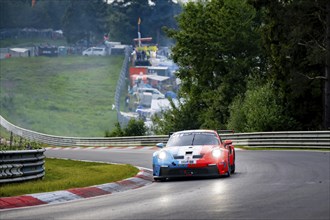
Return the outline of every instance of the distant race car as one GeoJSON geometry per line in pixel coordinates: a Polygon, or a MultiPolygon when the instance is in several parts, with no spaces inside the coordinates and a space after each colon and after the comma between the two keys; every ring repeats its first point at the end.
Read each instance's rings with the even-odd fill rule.
{"type": "Polygon", "coordinates": [[[235,172],[235,150],[231,140],[222,141],[217,132],[212,130],[188,130],[174,133],[170,137],[165,147],[163,143],[156,144],[158,145],[156,146],[162,149],[153,153],[153,175],[155,180],[164,180],[168,178],[175,177],[202,176],[229,176],[235,172]]]}

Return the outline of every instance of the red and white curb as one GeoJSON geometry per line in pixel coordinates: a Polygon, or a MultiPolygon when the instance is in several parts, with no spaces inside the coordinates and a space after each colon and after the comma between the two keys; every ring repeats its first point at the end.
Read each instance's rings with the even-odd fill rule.
{"type": "Polygon", "coordinates": [[[29,194],[20,196],[10,197],[4,197],[0,198],[0,209],[9,209],[23,207],[57,203],[98,196],[110,194],[138,188],[145,186],[153,182],[153,178],[152,171],[148,169],[144,168],[138,167],[140,169],[139,173],[135,176],[131,178],[111,183],[102,184],[89,187],[79,188],[75,188],[67,190],[43,193],[29,194]]]}

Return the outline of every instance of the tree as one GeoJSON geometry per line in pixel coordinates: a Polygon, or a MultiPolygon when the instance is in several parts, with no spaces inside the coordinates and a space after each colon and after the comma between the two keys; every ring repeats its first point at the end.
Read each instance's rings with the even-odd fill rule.
{"type": "Polygon", "coordinates": [[[108,6],[106,2],[102,0],[85,1],[77,0],[70,0],[70,3],[66,10],[63,20],[63,27],[64,33],[66,38],[69,43],[74,43],[79,40],[84,39],[87,41],[87,46],[89,46],[90,42],[93,41],[98,43],[102,41],[104,33],[107,33],[107,6],[108,6]]]}
{"type": "Polygon", "coordinates": [[[275,91],[273,86],[273,82],[269,82],[265,83],[255,78],[249,79],[249,83],[248,89],[244,95],[244,97],[238,95],[233,102],[230,107],[230,118],[228,122],[227,129],[233,129],[237,132],[269,131],[275,131],[291,129],[296,127],[296,123],[293,119],[286,116],[283,105],[281,96],[275,91]]]}
{"type": "Polygon", "coordinates": [[[108,21],[110,28],[110,38],[120,42],[128,44],[132,44],[133,38],[138,38],[138,21],[139,17],[142,20],[141,31],[144,35],[144,36],[148,36],[148,29],[150,24],[148,21],[148,17],[151,13],[151,7],[148,2],[148,0],[123,0],[125,1],[118,0],[114,0],[110,5],[109,12],[110,16],[108,21]]]}
{"type": "Polygon", "coordinates": [[[286,114],[291,117],[300,122],[301,127],[295,128],[305,130],[316,129],[320,129],[322,125],[322,95],[323,85],[326,81],[326,77],[323,73],[325,72],[326,43],[326,5],[328,1],[324,0],[307,0],[303,1],[299,0],[291,1],[287,0],[281,1],[267,1],[255,0],[251,1],[259,11],[263,11],[265,15],[262,33],[265,52],[269,59],[269,79],[275,82],[274,86],[278,92],[283,93],[283,101],[286,114]]]}
{"type": "Polygon", "coordinates": [[[111,137],[130,136],[144,136],[147,131],[147,129],[145,125],[144,126],[144,121],[142,120],[131,119],[128,123],[128,124],[125,128],[121,128],[120,124],[118,123],[116,123],[115,128],[111,132],[107,131],[105,132],[105,136],[107,137],[111,137]]]}
{"type": "Polygon", "coordinates": [[[170,28],[177,28],[177,24],[176,23],[175,18],[181,11],[181,6],[177,3],[175,3],[171,0],[154,0],[154,4],[152,7],[152,11],[148,19],[151,26],[150,26],[149,30],[150,36],[154,39],[157,44],[164,45],[168,45],[169,40],[166,35],[162,29],[163,27],[170,28]]]}
{"type": "Polygon", "coordinates": [[[200,122],[197,120],[199,112],[198,109],[200,109],[199,103],[193,101],[183,102],[185,103],[180,102],[177,107],[171,100],[171,108],[165,111],[161,112],[161,116],[156,116],[152,117],[153,125],[152,129],[154,133],[159,134],[170,134],[168,133],[182,130],[197,129],[201,126],[200,122]]]}
{"type": "Polygon", "coordinates": [[[131,119],[128,123],[127,127],[124,130],[125,137],[126,136],[142,136],[146,134],[147,128],[146,128],[143,120],[141,120],[131,119]]]}
{"type": "Polygon", "coordinates": [[[167,37],[162,31],[162,27],[176,27],[174,17],[180,12],[181,6],[169,0],[154,0],[151,5],[149,0],[115,0],[110,4],[109,11],[109,20],[108,18],[110,33],[110,38],[116,41],[120,41],[127,44],[131,44],[133,38],[138,38],[138,20],[141,19],[140,30],[142,37],[152,37],[155,43],[166,44],[167,42],[167,37]]]}
{"type": "Polygon", "coordinates": [[[29,28],[46,29],[50,28],[55,29],[61,29],[62,25],[62,17],[63,13],[69,2],[69,0],[53,1],[55,0],[37,0],[33,7],[30,0],[20,0],[10,1],[0,1],[0,17],[1,15],[0,24],[0,28],[29,28]]]}
{"type": "MultiPolygon", "coordinates": [[[[183,11],[178,17],[178,22],[179,30],[171,29],[167,31],[168,35],[175,40],[176,44],[172,49],[172,55],[173,59],[180,67],[179,71],[177,75],[182,81],[181,93],[186,100],[184,105],[195,106],[189,110],[194,112],[195,118],[191,118],[190,120],[199,122],[199,126],[209,128],[218,129],[225,128],[229,115],[228,107],[235,96],[245,91],[246,85],[246,76],[260,69],[260,59],[261,59],[259,47],[258,26],[255,21],[256,17],[256,13],[254,9],[244,1],[238,0],[213,0],[211,1],[205,1],[189,2],[184,6],[183,11]]],[[[180,117],[175,119],[179,121],[180,117]]]]}
{"type": "Polygon", "coordinates": [[[326,7],[326,64],[325,75],[324,94],[324,128],[329,130],[330,128],[330,3],[328,0],[326,7]]]}

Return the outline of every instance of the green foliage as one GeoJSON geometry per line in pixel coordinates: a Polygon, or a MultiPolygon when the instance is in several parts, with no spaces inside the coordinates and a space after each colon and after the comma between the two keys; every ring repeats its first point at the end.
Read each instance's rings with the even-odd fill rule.
{"type": "Polygon", "coordinates": [[[181,10],[181,6],[178,4],[170,0],[157,0],[151,1],[155,4],[150,5],[148,0],[114,0],[109,6],[109,15],[108,20],[110,39],[113,41],[119,41],[128,44],[132,44],[132,38],[138,38],[138,19],[141,18],[140,30],[142,37],[152,37],[154,42],[163,45],[167,45],[168,41],[167,36],[162,32],[162,27],[167,27],[176,28],[176,23],[174,18],[181,10]]]}
{"type": "Polygon", "coordinates": [[[149,4],[149,0],[115,0],[108,4],[107,1],[101,0],[37,0],[33,8],[30,0],[23,1],[17,0],[13,1],[5,0],[0,0],[0,28],[33,28],[44,29],[51,28],[55,30],[63,30],[68,43],[72,44],[82,39],[86,40],[88,44],[92,43],[97,44],[101,42],[104,34],[108,32],[111,41],[119,41],[125,44],[132,44],[132,39],[137,37],[137,26],[138,18],[141,18],[140,32],[142,33],[142,37],[152,37],[155,43],[162,45],[168,45],[168,39],[162,30],[162,27],[176,28],[175,16],[181,12],[181,4],[175,3],[171,0],[156,0],[150,1],[154,4],[149,4]]]}
{"type": "Polygon", "coordinates": [[[0,151],[20,150],[23,150],[40,149],[46,146],[45,145],[41,143],[36,141],[30,140],[14,135],[10,132],[6,130],[2,127],[0,127],[0,151]]]}
{"type": "MultiPolygon", "coordinates": [[[[11,143],[4,142],[0,143],[0,150],[2,151],[21,150],[25,150],[40,149],[44,147],[44,146],[42,143],[21,138],[17,137],[15,137],[12,141],[12,145],[9,144],[11,143]]],[[[9,140],[8,140],[6,141],[11,141],[9,140]]]]}
{"type": "Polygon", "coordinates": [[[124,133],[124,131],[122,130],[120,125],[118,121],[115,125],[115,127],[111,132],[107,130],[105,133],[105,137],[120,137],[125,136],[124,133]]]}
{"type": "Polygon", "coordinates": [[[144,125],[144,121],[142,120],[131,119],[125,128],[121,128],[120,124],[118,123],[116,123],[115,127],[111,132],[107,131],[106,130],[105,136],[108,137],[112,137],[131,136],[142,136],[146,134],[147,130],[146,126],[144,125]]]}
{"type": "MultiPolygon", "coordinates": [[[[321,79],[325,68],[325,32],[326,28],[325,13],[326,0],[311,1],[273,1],[249,0],[255,8],[243,1],[213,0],[207,1],[188,2],[183,8],[183,12],[178,18],[179,30],[167,30],[168,35],[177,42],[172,51],[172,58],[179,64],[180,69],[177,75],[182,81],[181,93],[186,100],[184,104],[189,107],[191,112],[187,113],[182,106],[177,110],[192,116],[191,121],[197,122],[194,126],[217,129],[221,129],[226,125],[237,130],[246,131],[256,131],[316,129],[320,127],[322,115],[322,83],[321,79]],[[250,81],[249,88],[245,85],[250,75],[256,75],[264,81],[254,84],[250,81]]],[[[158,130],[169,127],[174,128],[176,124],[187,123],[186,128],[191,126],[181,115],[172,110],[158,124],[158,130]]],[[[186,126],[177,126],[181,128],[186,126]]]]}
{"type": "Polygon", "coordinates": [[[314,129],[320,129],[322,122],[322,88],[323,84],[322,77],[325,71],[326,40],[326,8],[327,0],[283,1],[274,1],[252,0],[256,8],[264,13],[262,32],[264,52],[269,58],[269,63],[268,78],[273,81],[276,89],[281,91],[284,97],[283,106],[288,114],[300,123],[299,129],[307,130],[314,129]]]}
{"type": "Polygon", "coordinates": [[[107,23],[106,19],[107,15],[107,11],[106,9],[108,5],[105,1],[101,0],[86,1],[76,0],[70,0],[69,4],[64,15],[63,22],[63,28],[66,38],[69,43],[74,43],[81,39],[87,39],[87,46],[89,46],[91,41],[98,42],[107,31],[107,23]]]}
{"type": "Polygon", "coordinates": [[[179,103],[177,107],[171,100],[171,109],[164,111],[160,114],[162,116],[157,116],[157,115],[152,118],[153,124],[152,128],[153,132],[160,135],[182,130],[195,129],[200,128],[201,124],[198,119],[198,115],[199,113],[198,109],[201,109],[201,105],[193,100],[187,100],[183,103],[179,103]]]}
{"type": "Polygon", "coordinates": [[[294,121],[290,117],[286,116],[282,103],[281,104],[282,99],[281,95],[274,90],[273,83],[268,82],[267,84],[257,85],[253,80],[250,84],[244,98],[237,96],[233,102],[230,107],[230,118],[228,122],[227,128],[240,132],[267,131],[274,131],[286,129],[294,127],[294,121]]]}
{"type": "Polygon", "coordinates": [[[245,131],[245,127],[247,122],[246,115],[242,106],[243,106],[244,99],[241,95],[237,95],[229,107],[230,112],[230,116],[228,121],[227,128],[228,129],[234,130],[236,132],[241,132],[245,131]]]}
{"type": "MultiPolygon", "coordinates": [[[[225,128],[229,115],[228,107],[236,95],[245,91],[246,85],[245,77],[253,72],[257,72],[261,69],[258,29],[256,23],[256,11],[244,1],[238,0],[226,0],[214,1],[205,1],[189,2],[184,6],[183,11],[178,17],[179,30],[167,29],[168,35],[176,41],[176,45],[172,49],[172,56],[174,61],[179,64],[180,68],[177,76],[182,80],[181,89],[182,96],[187,100],[177,109],[173,109],[169,115],[164,117],[164,124],[159,120],[159,126],[169,126],[173,129],[178,129],[192,127],[196,128],[200,127],[207,128],[220,129],[225,128]],[[184,120],[187,113],[189,120],[184,120]]],[[[164,128],[157,128],[161,130],[169,130],[164,128]]]]}
{"type": "Polygon", "coordinates": [[[69,0],[53,1],[55,0],[37,0],[33,8],[30,0],[23,1],[17,0],[12,1],[4,0],[0,0],[0,28],[31,28],[46,29],[51,28],[55,30],[61,29],[62,25],[62,16],[65,10],[68,5],[69,0]]]}
{"type": "Polygon", "coordinates": [[[147,130],[144,124],[144,121],[142,120],[131,119],[128,123],[127,127],[124,130],[125,136],[141,136],[145,135],[145,134],[147,130]]]}

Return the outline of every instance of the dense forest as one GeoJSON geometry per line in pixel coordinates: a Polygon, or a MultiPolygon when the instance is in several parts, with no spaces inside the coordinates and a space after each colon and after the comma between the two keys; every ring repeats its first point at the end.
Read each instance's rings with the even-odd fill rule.
{"type": "Polygon", "coordinates": [[[138,18],[141,21],[140,30],[142,37],[152,37],[159,45],[167,45],[169,39],[162,30],[162,26],[176,28],[175,16],[181,12],[182,8],[181,3],[175,3],[170,0],[113,0],[110,5],[104,0],[0,0],[0,29],[28,28],[43,29],[63,30],[68,43],[73,44],[80,40],[95,41],[103,38],[104,34],[108,34],[111,41],[117,41],[126,44],[132,44],[132,39],[137,37],[138,25],[138,18]]]}
{"type": "Polygon", "coordinates": [[[176,41],[172,51],[173,60],[181,67],[177,75],[182,81],[181,94],[184,100],[178,107],[173,106],[172,110],[164,113],[163,118],[155,118],[155,128],[158,133],[194,128],[232,129],[242,132],[256,131],[309,130],[330,129],[330,88],[329,84],[330,62],[330,2],[326,0],[282,0],[278,1],[268,0],[212,0],[208,1],[188,2],[183,8],[183,12],[177,17],[178,29],[167,29],[167,34],[176,41]]]}
{"type": "Polygon", "coordinates": [[[189,1],[185,4],[174,2],[170,0],[115,0],[110,3],[103,0],[0,0],[0,29],[23,28],[50,28],[63,30],[69,44],[84,39],[91,41],[102,38],[103,34],[108,34],[111,41],[119,41],[126,44],[132,44],[132,38],[137,37],[137,23],[140,18],[142,37],[150,36],[160,45],[172,44],[172,58],[180,67],[177,76],[182,80],[180,96],[184,99],[179,105],[164,113],[162,117],[153,119],[156,133],[165,133],[178,130],[198,128],[225,129],[233,129],[239,131],[312,130],[330,129],[330,90],[329,86],[330,60],[330,2],[326,0],[205,0],[189,1]]]}

